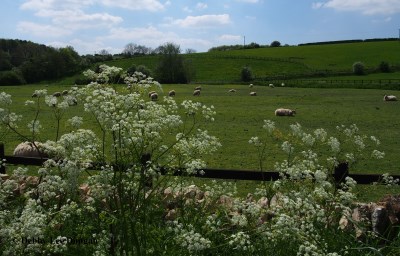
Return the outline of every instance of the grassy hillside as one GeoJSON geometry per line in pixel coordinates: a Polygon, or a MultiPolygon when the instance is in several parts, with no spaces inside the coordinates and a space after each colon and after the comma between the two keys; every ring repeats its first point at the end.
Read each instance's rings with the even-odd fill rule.
{"type": "MultiPolygon", "coordinates": [[[[265,78],[284,77],[291,78],[306,77],[330,74],[348,74],[352,72],[352,64],[357,61],[363,62],[368,70],[377,68],[381,61],[387,61],[391,66],[400,67],[400,42],[394,41],[381,41],[379,42],[368,42],[339,44],[317,45],[261,48],[255,49],[224,51],[226,52],[213,52],[190,54],[184,54],[185,60],[190,61],[196,70],[196,77],[193,81],[199,83],[214,82],[221,83],[238,82],[240,79],[240,72],[243,66],[249,66],[252,70],[256,78],[265,78]]],[[[158,56],[146,56],[115,60],[106,63],[109,65],[121,67],[126,69],[132,65],[144,65],[153,70],[154,70],[158,62],[158,56]]],[[[394,76],[389,73],[384,76],[390,78],[394,76]]]]}

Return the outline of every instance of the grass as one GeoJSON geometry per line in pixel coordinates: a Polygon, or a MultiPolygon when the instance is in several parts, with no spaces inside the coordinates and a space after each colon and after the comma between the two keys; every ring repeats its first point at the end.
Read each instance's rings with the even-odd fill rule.
{"type": "MultiPolygon", "coordinates": [[[[387,61],[389,65],[399,67],[400,61],[398,53],[400,49],[400,43],[396,41],[382,41],[380,42],[370,42],[339,44],[279,47],[272,47],[253,49],[218,52],[210,52],[191,54],[182,54],[183,58],[191,63],[196,71],[196,76],[193,81],[196,83],[205,83],[209,82],[218,83],[224,83],[235,82],[240,79],[240,72],[243,66],[249,66],[256,78],[293,77],[308,77],[312,74],[324,72],[333,73],[346,72],[351,74],[353,62],[362,61],[367,69],[374,69],[378,67],[381,61],[387,61]]],[[[158,63],[159,56],[144,56],[125,59],[119,59],[110,61],[105,64],[120,67],[126,69],[133,65],[144,65],[154,71],[158,63]]],[[[71,84],[71,79],[67,78],[59,82],[65,84],[71,84]]]]}
{"type": "MultiPolygon", "coordinates": [[[[192,97],[193,85],[163,85],[164,95],[171,89],[175,89],[177,93],[176,99],[179,104],[185,99],[194,99],[208,105],[214,105],[217,113],[215,122],[207,124],[206,128],[212,134],[218,137],[223,145],[221,149],[211,157],[206,157],[209,167],[216,168],[257,170],[259,166],[255,148],[247,143],[251,137],[263,135],[263,120],[269,119],[275,121],[279,129],[289,130],[289,124],[299,123],[306,129],[324,128],[331,132],[335,132],[335,126],[357,124],[363,134],[370,135],[376,135],[382,141],[382,148],[386,153],[386,159],[381,163],[367,159],[356,167],[355,172],[366,173],[384,173],[399,174],[400,159],[397,157],[400,153],[399,141],[400,135],[400,120],[395,117],[399,110],[400,106],[397,102],[384,102],[381,97],[385,94],[395,94],[395,92],[387,90],[328,89],[298,88],[277,87],[273,88],[258,86],[251,89],[244,85],[203,85],[201,97],[192,97]],[[297,113],[296,117],[274,117],[274,110],[279,107],[286,107],[296,109],[297,113]],[[250,89],[256,91],[259,96],[253,97],[249,96],[250,89]],[[237,92],[232,94],[227,91],[231,88],[235,88],[237,92]]],[[[29,99],[34,89],[31,85],[20,87],[2,87],[5,91],[13,95],[14,105],[14,110],[23,115],[26,123],[32,119],[33,112],[22,103],[29,99]]],[[[42,124],[46,129],[46,133],[42,134],[40,140],[55,139],[55,122],[49,109],[40,115],[42,124]]],[[[276,161],[282,160],[284,156],[277,147],[272,145],[267,151],[266,169],[272,170],[276,161]]],[[[2,138],[6,143],[6,153],[11,154],[13,148],[21,139],[11,133],[2,138]]],[[[82,106],[79,105],[64,115],[64,120],[83,113],[82,106]]],[[[64,86],[50,85],[48,89],[49,93],[68,88],[64,86]]],[[[86,123],[86,128],[94,127],[94,123],[86,123]]],[[[69,127],[61,126],[62,132],[68,131],[69,127]]],[[[21,127],[27,132],[22,121],[21,127]]]]}
{"type": "MultiPolygon", "coordinates": [[[[314,129],[322,127],[331,132],[335,132],[335,126],[343,124],[348,125],[356,123],[363,134],[370,135],[376,135],[382,142],[382,149],[386,154],[385,160],[381,161],[366,159],[350,172],[365,173],[383,173],[388,172],[394,175],[400,175],[400,161],[398,157],[400,153],[399,141],[400,135],[400,120],[396,116],[400,109],[398,102],[385,102],[381,99],[383,94],[395,94],[396,92],[388,90],[379,90],[296,88],[281,87],[271,88],[263,86],[256,86],[250,89],[247,85],[202,85],[203,90],[200,97],[193,98],[192,94],[194,85],[163,85],[163,92],[164,96],[171,88],[177,92],[176,100],[179,104],[185,99],[193,99],[208,105],[214,105],[217,113],[215,122],[206,124],[204,128],[208,129],[211,134],[218,137],[223,146],[214,155],[205,157],[209,168],[256,170],[260,168],[255,148],[247,142],[252,136],[263,136],[263,120],[268,119],[275,121],[278,128],[288,130],[290,124],[299,123],[306,129],[314,129]],[[297,113],[296,117],[274,117],[274,110],[279,107],[287,107],[296,109],[297,113]],[[249,97],[249,91],[257,91],[257,97],[249,97]],[[237,93],[228,93],[231,88],[237,89],[237,93]]],[[[49,93],[68,89],[68,86],[52,85],[33,85],[14,87],[2,87],[2,89],[13,96],[13,108],[26,119],[21,125],[25,134],[28,133],[23,124],[33,119],[33,113],[24,103],[30,96],[34,90],[46,88],[49,93]]],[[[55,139],[55,122],[51,112],[47,107],[40,116],[41,123],[46,129],[40,136],[40,140],[55,139]]],[[[389,192],[385,187],[379,186],[372,187],[359,185],[360,200],[377,199],[389,192]]],[[[272,170],[276,161],[284,160],[284,156],[281,152],[272,142],[267,151],[267,157],[265,161],[266,169],[272,170]]],[[[6,146],[6,154],[12,154],[12,150],[22,139],[11,133],[2,133],[0,135],[0,141],[4,141],[6,146]]],[[[238,189],[243,196],[252,190],[257,183],[250,181],[237,181],[238,189]]],[[[89,116],[82,111],[82,106],[78,105],[65,114],[64,121],[75,115],[84,115],[89,116]]],[[[91,128],[96,125],[92,122],[86,122],[85,128],[91,128]]],[[[70,129],[66,126],[61,126],[62,134],[70,129]]],[[[398,189],[391,192],[400,192],[398,189]]]]}

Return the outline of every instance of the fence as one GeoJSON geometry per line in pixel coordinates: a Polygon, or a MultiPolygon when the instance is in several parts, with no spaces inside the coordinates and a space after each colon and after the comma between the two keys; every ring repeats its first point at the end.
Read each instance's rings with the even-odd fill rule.
{"type": "MultiPolygon", "coordinates": [[[[205,168],[201,174],[194,175],[194,177],[205,178],[235,180],[271,181],[275,181],[281,178],[279,172],[273,171],[266,171],[262,172],[257,170],[244,170],[222,169],[205,168]]],[[[375,182],[379,182],[382,178],[382,174],[350,174],[348,171],[347,165],[340,165],[333,174],[336,183],[343,181],[346,177],[350,177],[355,180],[359,184],[371,184],[375,182]]],[[[4,144],[0,144],[0,159],[5,159],[7,164],[41,166],[48,158],[21,157],[4,155],[4,144]]],[[[6,173],[6,169],[5,166],[0,166],[0,173],[6,173]]],[[[180,172],[175,171],[171,175],[180,176],[180,172]]],[[[400,175],[390,175],[395,179],[400,179],[400,175]]],[[[168,171],[162,168],[161,173],[164,174],[168,171]]]]}

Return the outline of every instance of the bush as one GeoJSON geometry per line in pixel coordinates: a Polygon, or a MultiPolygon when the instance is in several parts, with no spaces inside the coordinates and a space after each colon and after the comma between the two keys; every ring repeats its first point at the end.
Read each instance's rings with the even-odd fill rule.
{"type": "Polygon", "coordinates": [[[243,82],[247,82],[253,80],[253,76],[251,68],[247,66],[246,66],[242,68],[241,73],[241,79],[243,82]]]}
{"type": "Polygon", "coordinates": [[[365,67],[364,63],[363,63],[359,61],[357,62],[355,62],[352,67],[353,67],[353,73],[356,75],[364,75],[365,73],[365,67]]]}
{"type": "Polygon", "coordinates": [[[379,65],[379,70],[384,73],[389,73],[390,71],[390,67],[388,62],[382,61],[379,65]]]}
{"type": "Polygon", "coordinates": [[[0,85],[18,85],[25,84],[26,82],[22,76],[22,75],[15,71],[3,71],[5,72],[0,72],[0,85]]]}
{"type": "Polygon", "coordinates": [[[278,41],[273,41],[270,45],[270,47],[280,47],[281,45],[282,44],[278,41]]]}

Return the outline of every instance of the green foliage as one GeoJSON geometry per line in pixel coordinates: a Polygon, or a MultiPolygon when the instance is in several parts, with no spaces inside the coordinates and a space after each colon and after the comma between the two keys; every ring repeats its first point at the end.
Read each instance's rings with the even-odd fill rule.
{"type": "Polygon", "coordinates": [[[251,68],[247,66],[244,66],[241,71],[241,81],[246,82],[252,81],[253,79],[253,74],[251,68]]]}
{"type": "Polygon", "coordinates": [[[354,62],[352,66],[353,70],[353,73],[356,75],[365,75],[365,66],[363,62],[355,62],[355,64],[354,62]]]}
{"type": "Polygon", "coordinates": [[[273,41],[272,43],[271,41],[270,47],[280,47],[281,45],[282,44],[278,41],[273,41]]]}
{"type": "Polygon", "coordinates": [[[382,61],[379,65],[379,70],[384,73],[388,73],[392,70],[390,70],[390,66],[388,62],[384,61],[382,61]]]}
{"type": "Polygon", "coordinates": [[[15,69],[11,71],[6,71],[0,72],[0,84],[1,86],[6,85],[21,85],[26,83],[26,82],[22,76],[18,69],[15,69]]]}
{"type": "Polygon", "coordinates": [[[180,46],[173,43],[167,43],[159,47],[159,60],[158,65],[155,72],[155,76],[158,81],[162,83],[188,83],[188,78],[185,69],[183,56],[181,54],[180,46]]]}

